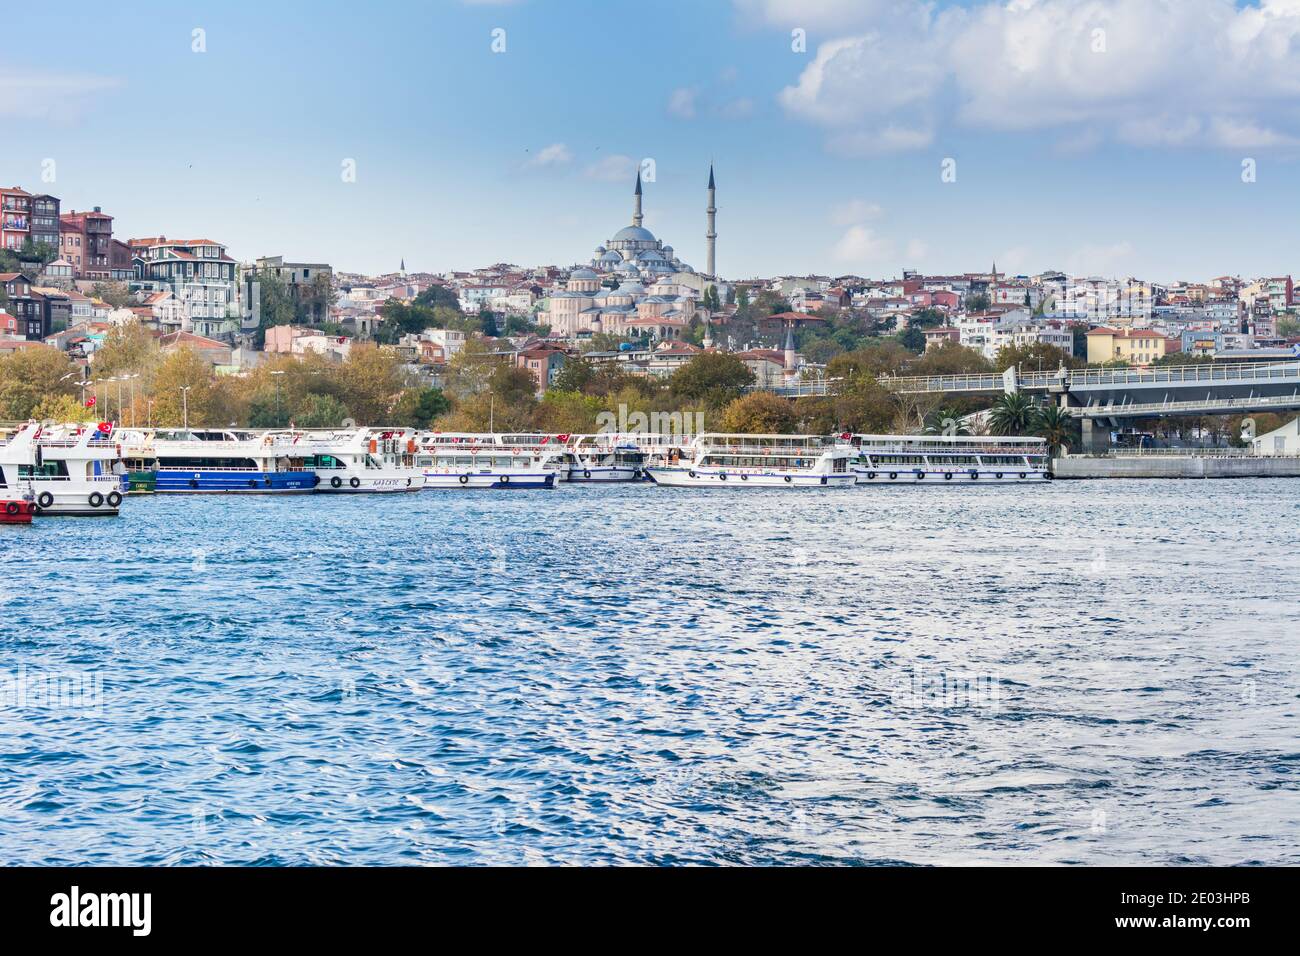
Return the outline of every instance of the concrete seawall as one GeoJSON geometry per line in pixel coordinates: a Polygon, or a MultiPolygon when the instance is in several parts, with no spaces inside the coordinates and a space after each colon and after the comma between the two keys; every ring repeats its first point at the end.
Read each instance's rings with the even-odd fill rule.
{"type": "Polygon", "coordinates": [[[1264,477],[1300,477],[1300,457],[1246,457],[1152,456],[1107,457],[1074,456],[1057,459],[1053,462],[1054,475],[1059,479],[1117,478],[1231,478],[1264,477]]]}

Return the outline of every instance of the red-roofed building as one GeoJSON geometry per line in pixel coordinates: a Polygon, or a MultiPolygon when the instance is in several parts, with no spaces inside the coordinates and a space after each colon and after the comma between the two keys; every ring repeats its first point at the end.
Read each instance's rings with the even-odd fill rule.
{"type": "Polygon", "coordinates": [[[74,210],[60,216],[60,256],[72,265],[74,276],[78,279],[102,281],[112,280],[112,227],[113,217],[103,213],[99,206],[88,212],[78,212],[74,210]]]}

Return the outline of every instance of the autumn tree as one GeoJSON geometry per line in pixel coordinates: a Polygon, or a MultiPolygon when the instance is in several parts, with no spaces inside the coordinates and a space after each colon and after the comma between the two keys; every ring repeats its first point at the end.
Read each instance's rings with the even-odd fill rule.
{"type": "Polygon", "coordinates": [[[733,400],[724,409],[721,423],[723,431],[730,433],[769,434],[783,434],[793,432],[796,420],[793,405],[789,401],[770,392],[758,391],[733,400]]]}
{"type": "Polygon", "coordinates": [[[63,352],[49,346],[38,345],[17,350],[9,356],[0,357],[0,419],[23,420],[30,418],[43,400],[76,394],[81,372],[63,352]]]}

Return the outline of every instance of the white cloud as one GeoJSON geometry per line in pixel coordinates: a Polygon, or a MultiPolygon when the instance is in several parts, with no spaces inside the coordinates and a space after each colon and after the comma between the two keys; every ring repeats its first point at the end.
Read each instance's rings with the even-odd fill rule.
{"type": "Polygon", "coordinates": [[[619,154],[611,154],[587,166],[584,170],[584,176],[591,179],[607,182],[615,182],[629,180],[633,178],[638,163],[631,157],[619,154]]]}
{"type": "Polygon", "coordinates": [[[0,67],[0,115],[28,119],[74,119],[93,96],[119,89],[124,84],[120,78],[73,73],[59,73],[36,70],[9,71],[0,67]]]}
{"type": "Polygon", "coordinates": [[[1008,0],[942,8],[921,0],[733,0],[740,14],[780,28],[806,25],[817,51],[777,98],[789,115],[826,128],[828,148],[850,156],[923,148],[954,126],[1003,131],[1058,130],[1058,152],[1076,151],[1110,139],[1150,147],[1266,147],[1300,143],[1300,115],[1291,107],[1300,91],[1300,0],[1258,0],[1242,7],[1234,0],[1008,0]]]}
{"type": "Polygon", "coordinates": [[[863,224],[849,227],[834,247],[833,254],[838,261],[858,267],[871,267],[881,265],[893,255],[893,244],[889,240],[879,236],[863,224]]]}
{"type": "Polygon", "coordinates": [[[692,88],[683,87],[675,90],[670,95],[667,107],[669,114],[682,119],[694,119],[696,115],[696,98],[699,92],[692,88]]]}
{"type": "Polygon", "coordinates": [[[545,147],[526,161],[525,166],[533,168],[566,165],[572,161],[573,155],[565,143],[554,143],[545,147]]]}
{"type": "Polygon", "coordinates": [[[927,258],[929,254],[929,245],[923,240],[914,238],[907,243],[906,250],[906,256],[910,263],[914,265],[927,258]]]}

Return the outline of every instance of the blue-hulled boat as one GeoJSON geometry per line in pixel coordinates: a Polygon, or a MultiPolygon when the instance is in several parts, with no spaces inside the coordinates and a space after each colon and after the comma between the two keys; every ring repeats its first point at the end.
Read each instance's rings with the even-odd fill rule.
{"type": "Polygon", "coordinates": [[[153,489],[158,493],[304,493],[313,491],[319,482],[318,475],[306,465],[304,453],[290,437],[247,431],[219,429],[160,429],[123,436],[124,456],[146,468],[150,463],[155,476],[153,489]]]}

